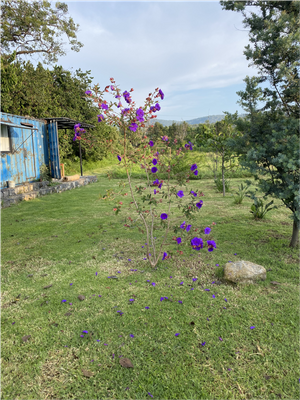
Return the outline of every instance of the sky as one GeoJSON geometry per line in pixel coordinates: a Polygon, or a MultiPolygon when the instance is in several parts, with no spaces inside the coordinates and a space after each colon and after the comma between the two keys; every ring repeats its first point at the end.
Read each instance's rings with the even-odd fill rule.
{"type": "MultiPolygon", "coordinates": [[[[253,67],[248,66],[249,62],[243,54],[244,48],[249,42],[249,31],[243,26],[241,13],[223,10],[218,1],[177,2],[115,1],[106,2],[98,1],[87,2],[73,1],[64,1],[68,6],[68,13],[79,26],[77,39],[85,45],[77,52],[71,51],[66,36],[64,39],[67,55],[60,57],[57,64],[74,73],[79,68],[83,71],[91,70],[94,84],[99,84],[101,89],[110,84],[112,76],[122,91],[133,89],[132,97],[138,107],[144,105],[145,98],[158,87],[164,92],[165,98],[160,103],[161,109],[157,114],[158,119],[183,121],[210,115],[221,114],[225,111],[243,113],[244,111],[236,102],[240,99],[235,92],[246,89],[243,80],[246,76],[258,75],[258,71],[253,67]]],[[[113,99],[111,95],[105,99],[113,99]]]]}

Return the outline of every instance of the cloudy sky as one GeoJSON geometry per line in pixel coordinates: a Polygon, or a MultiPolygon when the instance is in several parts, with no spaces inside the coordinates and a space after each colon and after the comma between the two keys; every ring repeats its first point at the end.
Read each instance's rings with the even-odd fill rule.
{"type": "Polygon", "coordinates": [[[110,83],[109,78],[113,77],[122,90],[135,89],[132,96],[138,107],[142,106],[147,95],[159,86],[165,94],[165,98],[161,103],[161,110],[156,116],[160,119],[188,120],[209,115],[221,114],[225,111],[242,113],[243,111],[237,103],[238,97],[236,92],[245,88],[243,80],[246,75],[252,76],[257,74],[256,68],[248,67],[249,62],[243,54],[244,47],[249,43],[248,32],[242,25],[242,14],[231,11],[224,11],[218,1],[176,2],[137,1],[129,2],[108,2],[96,1],[92,2],[64,1],[68,4],[69,14],[80,26],[77,38],[85,45],[78,53],[73,51],[66,44],[67,56],[59,58],[58,64],[72,71],[80,68],[84,71],[91,70],[94,85],[99,83],[101,89],[110,83]]]}

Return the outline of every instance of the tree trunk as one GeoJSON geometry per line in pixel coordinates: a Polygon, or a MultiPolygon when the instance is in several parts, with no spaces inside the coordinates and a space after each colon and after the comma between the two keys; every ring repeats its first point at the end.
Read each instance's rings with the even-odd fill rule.
{"type": "Polygon", "coordinates": [[[217,153],[216,156],[215,160],[216,166],[214,172],[214,178],[216,181],[216,174],[217,170],[218,158],[217,153]]]}
{"type": "Polygon", "coordinates": [[[297,246],[298,241],[299,227],[298,228],[297,224],[295,220],[293,223],[293,230],[291,242],[290,241],[289,247],[293,247],[293,248],[297,246]]]}
{"type": "Polygon", "coordinates": [[[223,192],[223,197],[225,197],[225,185],[224,170],[224,157],[222,154],[222,176],[223,192]]]}

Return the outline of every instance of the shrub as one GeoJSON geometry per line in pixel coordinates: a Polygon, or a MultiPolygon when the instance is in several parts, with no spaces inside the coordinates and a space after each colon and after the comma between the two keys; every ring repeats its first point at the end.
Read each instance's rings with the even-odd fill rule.
{"type": "Polygon", "coordinates": [[[251,184],[251,182],[250,181],[246,181],[246,187],[245,185],[244,187],[242,182],[238,189],[238,192],[236,192],[237,196],[235,197],[234,198],[234,204],[241,204],[245,196],[248,192],[248,189],[251,184]]]}

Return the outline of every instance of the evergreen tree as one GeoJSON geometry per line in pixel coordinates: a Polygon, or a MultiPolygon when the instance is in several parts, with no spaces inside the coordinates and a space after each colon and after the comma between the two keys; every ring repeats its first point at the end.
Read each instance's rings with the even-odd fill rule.
{"type": "Polygon", "coordinates": [[[299,21],[300,1],[220,1],[224,9],[242,12],[244,19],[244,26],[250,29],[249,34],[252,45],[246,46],[244,53],[251,64],[258,68],[259,76],[251,78],[245,77],[246,89],[237,93],[240,97],[240,104],[250,115],[245,119],[235,119],[236,127],[243,135],[230,144],[239,155],[240,164],[249,168],[258,181],[258,185],[266,195],[270,195],[281,200],[285,206],[292,211],[293,229],[290,247],[294,247],[298,244],[299,222],[300,218],[299,207],[299,180],[300,176],[299,145],[299,49],[300,30],[299,21]],[[259,84],[268,80],[271,88],[260,89],[259,84]],[[264,102],[263,108],[258,108],[259,102],[264,102]],[[247,7],[251,8],[251,13],[247,15],[247,7]]]}

